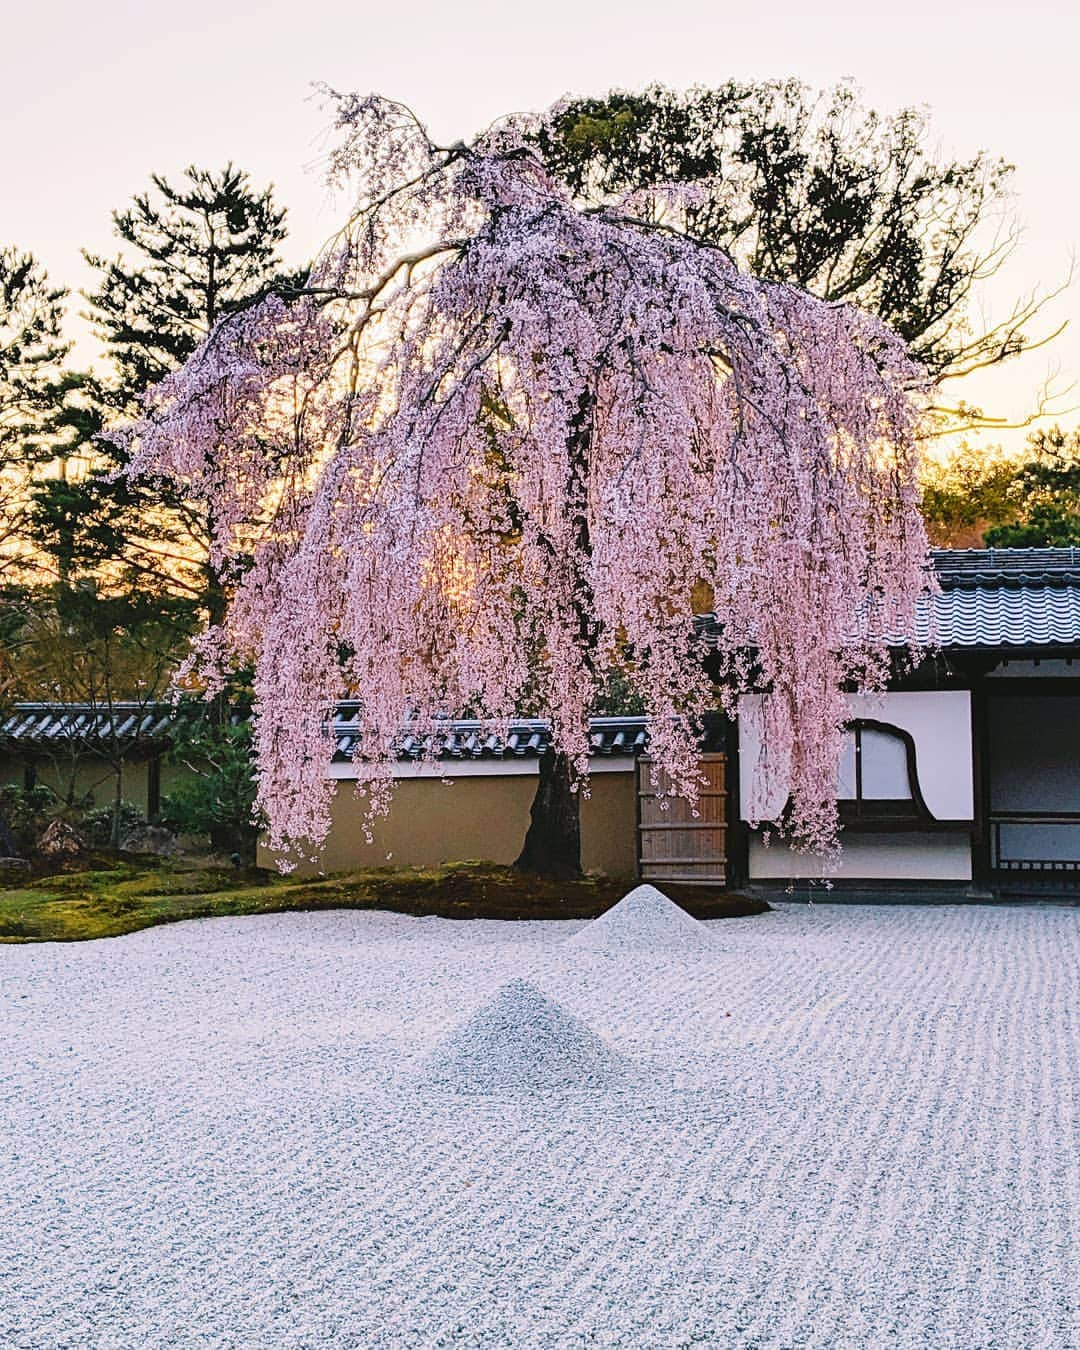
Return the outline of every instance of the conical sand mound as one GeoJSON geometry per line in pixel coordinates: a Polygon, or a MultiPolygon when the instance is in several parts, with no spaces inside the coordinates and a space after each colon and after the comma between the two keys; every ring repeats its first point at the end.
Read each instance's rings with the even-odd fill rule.
{"type": "Polygon", "coordinates": [[[694,919],[654,886],[645,884],[634,889],[615,905],[568,940],[568,945],[589,950],[646,950],[659,947],[704,948],[710,943],[710,935],[705,925],[694,919]]]}
{"type": "Polygon", "coordinates": [[[558,1006],[525,981],[516,980],[504,986],[492,1000],[446,1038],[429,1057],[423,1077],[426,1082],[453,1091],[476,1094],[527,1093],[605,1088],[627,1080],[628,1064],[581,1021],[558,1006]]]}

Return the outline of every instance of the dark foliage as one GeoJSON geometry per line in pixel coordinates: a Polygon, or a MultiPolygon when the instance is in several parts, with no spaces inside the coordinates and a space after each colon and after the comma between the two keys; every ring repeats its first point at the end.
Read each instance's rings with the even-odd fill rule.
{"type": "Polygon", "coordinates": [[[246,173],[229,163],[218,173],[190,165],[180,186],[155,173],[151,179],[154,191],[137,195],[128,209],[114,213],[114,230],[126,251],[110,261],[86,252],[87,261],[99,272],[99,287],[87,296],[90,317],[114,364],[118,380],[111,399],[126,412],[135,413],[137,396],[181,364],[220,318],[264,288],[279,269],[278,248],[285,237],[285,211],[276,205],[271,187],[255,192],[246,173]]]}
{"type": "Polygon", "coordinates": [[[32,255],[8,246],[0,247],[0,464],[36,462],[49,454],[63,380],[62,367],[70,346],[61,337],[66,291],[51,285],[42,267],[32,255]]]}
{"type": "Polygon", "coordinates": [[[982,332],[968,328],[970,302],[979,282],[997,270],[1015,239],[1005,213],[1012,167],[981,152],[964,161],[941,160],[934,151],[925,114],[910,108],[888,118],[864,107],[848,84],[817,95],[798,81],[746,82],[680,93],[661,87],[568,102],[554,127],[537,138],[546,161],[586,204],[675,181],[694,181],[702,187],[701,201],[686,210],[688,231],[727,249],[750,273],[795,284],[825,299],[854,303],[886,320],[936,376],[951,374],[1011,357],[1026,345],[1025,326],[1036,310],[1023,302],[1004,323],[982,332]]]}
{"type": "Polygon", "coordinates": [[[1056,427],[1048,431],[1036,433],[1029,441],[1031,455],[1021,465],[1016,476],[1013,496],[1018,508],[1015,522],[999,524],[987,530],[984,542],[994,547],[1080,546],[1080,432],[1066,433],[1056,427]]]}
{"type": "Polygon", "coordinates": [[[110,261],[87,253],[87,261],[99,272],[99,285],[87,296],[90,318],[110,357],[111,378],[100,382],[81,376],[77,399],[69,399],[67,414],[75,447],[84,462],[69,459],[60,475],[36,485],[31,516],[35,545],[53,559],[55,575],[63,584],[108,573],[113,584],[152,588],[194,600],[210,623],[219,620],[224,602],[220,584],[207,562],[210,531],[206,505],[161,482],[133,481],[120,473],[126,461],[122,449],[97,435],[110,421],[136,414],[144,390],[182,363],[223,316],[273,284],[294,285],[296,280],[279,274],[278,248],[285,236],[285,212],[275,204],[272,188],[254,191],[246,174],[230,164],[217,173],[190,166],[180,187],[155,174],[152,191],[135,197],[129,209],[114,214],[114,226],[123,251],[110,261]]]}
{"type": "Polygon", "coordinates": [[[6,855],[27,858],[32,854],[38,838],[60,805],[53,791],[43,784],[26,789],[14,784],[0,785],[0,844],[6,855]]]}
{"type": "Polygon", "coordinates": [[[930,470],[924,492],[923,507],[933,542],[943,546],[1038,547],[1080,546],[1080,431],[1066,432],[1057,427],[1031,435],[1023,456],[965,449],[943,467],[930,470]]]}
{"type": "Polygon", "coordinates": [[[215,850],[238,853],[245,862],[254,858],[258,827],[253,813],[256,787],[252,757],[252,733],[250,715],[250,693],[238,678],[221,698],[208,702],[198,697],[185,697],[178,706],[173,733],[172,762],[183,765],[192,775],[163,798],[161,824],[175,832],[208,835],[215,850]]]}

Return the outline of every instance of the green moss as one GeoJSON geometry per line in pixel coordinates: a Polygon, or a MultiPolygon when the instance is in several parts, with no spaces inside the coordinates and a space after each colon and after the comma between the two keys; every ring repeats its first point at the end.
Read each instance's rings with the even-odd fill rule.
{"type": "MultiPolygon", "coordinates": [[[[616,902],[633,883],[626,880],[592,876],[571,884],[546,881],[488,863],[472,861],[431,868],[369,870],[317,879],[292,880],[265,873],[204,869],[176,860],[149,866],[127,861],[118,865],[39,879],[28,886],[0,889],[0,942],[73,941],[122,935],[153,925],[187,919],[349,908],[377,908],[417,915],[463,918],[511,919],[592,918],[616,902]]],[[[689,912],[703,918],[764,913],[766,903],[706,887],[679,890],[678,899],[689,912]]]]}

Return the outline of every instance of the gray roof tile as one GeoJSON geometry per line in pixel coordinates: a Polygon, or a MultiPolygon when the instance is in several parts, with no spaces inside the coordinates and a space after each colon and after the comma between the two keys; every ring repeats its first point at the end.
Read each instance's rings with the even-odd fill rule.
{"type": "Polygon", "coordinates": [[[1030,549],[936,550],[932,558],[942,592],[935,597],[936,639],[943,648],[1080,646],[1080,548],[1030,549]]]}
{"type": "MultiPolygon", "coordinates": [[[[514,719],[504,740],[491,731],[490,724],[468,719],[447,720],[444,726],[419,734],[403,733],[397,748],[399,760],[418,760],[435,745],[439,760],[456,761],[539,757],[549,740],[549,723],[538,719],[514,719]]],[[[107,710],[76,704],[26,704],[18,704],[0,723],[0,742],[26,749],[79,741],[89,749],[101,744],[111,732],[107,710]]],[[[129,746],[168,746],[174,709],[170,703],[146,705],[115,705],[115,735],[129,746]]],[[[645,719],[641,717],[593,718],[590,733],[594,756],[634,756],[645,746],[645,719]]],[[[358,705],[344,702],[338,709],[333,724],[336,760],[350,760],[357,744],[358,705]]]]}
{"type": "Polygon", "coordinates": [[[936,640],[943,648],[1080,646],[1080,580],[1079,576],[1075,584],[1056,586],[989,587],[945,589],[935,598],[936,640]]]}
{"type": "Polygon", "coordinates": [[[114,703],[112,719],[107,709],[78,703],[18,703],[0,722],[0,740],[27,746],[45,746],[67,742],[82,742],[91,747],[113,737],[128,745],[166,745],[170,737],[173,709],[170,703],[114,703]]]}
{"type": "MultiPolygon", "coordinates": [[[[492,732],[490,723],[470,719],[450,719],[436,728],[417,734],[405,732],[397,744],[398,759],[417,760],[434,752],[440,761],[464,761],[490,759],[537,758],[549,743],[550,729],[547,721],[540,719],[515,719],[510,725],[505,739],[492,732]]],[[[590,723],[590,738],[594,757],[635,756],[644,748],[646,737],[644,717],[594,717],[590,723]]],[[[351,760],[357,744],[355,705],[342,705],[334,722],[335,760],[351,760]]]]}

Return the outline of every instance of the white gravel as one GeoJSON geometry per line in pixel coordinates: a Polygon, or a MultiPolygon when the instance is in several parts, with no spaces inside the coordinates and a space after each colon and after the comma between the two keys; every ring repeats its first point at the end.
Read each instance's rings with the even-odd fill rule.
{"type": "Polygon", "coordinates": [[[451,1092],[487,1095],[526,1095],[557,1092],[599,1092],[634,1081],[627,1062],[613,1052],[589,1027],[545,997],[530,983],[519,979],[506,984],[495,997],[438,1045],[425,1066],[421,1081],[451,1092]]]}
{"type": "MultiPolygon", "coordinates": [[[[787,906],[771,915],[707,923],[704,945],[629,946],[619,958],[565,941],[569,925],[456,922],[367,913],[299,914],[185,923],[95,944],[0,947],[0,1347],[111,1347],[687,1346],[746,1347],[1080,1347],[1080,1145],[1077,1102],[1080,909],[787,906]],[[559,1023],[559,1008],[636,1073],[631,1088],[583,1087],[580,1073],[535,1093],[460,1090],[431,1082],[432,1057],[518,979],[538,992],[512,996],[559,1023]]],[[[513,1064],[522,1040],[495,1036],[513,1064]]]]}
{"type": "Polygon", "coordinates": [[[644,884],[635,888],[596,920],[586,924],[567,941],[575,948],[618,955],[631,950],[664,948],[701,949],[709,944],[711,935],[707,925],[694,919],[655,886],[644,884]]]}

